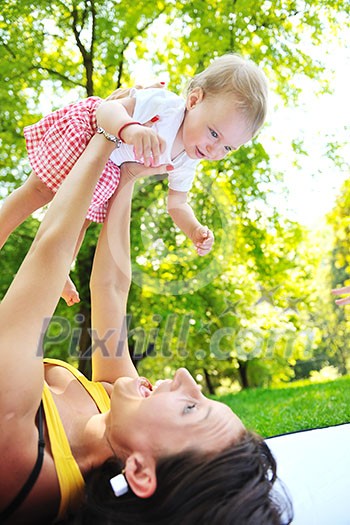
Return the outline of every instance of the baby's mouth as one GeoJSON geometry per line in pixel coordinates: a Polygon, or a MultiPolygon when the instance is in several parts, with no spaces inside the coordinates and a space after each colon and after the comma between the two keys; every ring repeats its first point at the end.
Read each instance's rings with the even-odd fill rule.
{"type": "Polygon", "coordinates": [[[204,158],[205,156],[200,149],[196,146],[195,149],[196,147],[196,156],[200,158],[204,158]]]}

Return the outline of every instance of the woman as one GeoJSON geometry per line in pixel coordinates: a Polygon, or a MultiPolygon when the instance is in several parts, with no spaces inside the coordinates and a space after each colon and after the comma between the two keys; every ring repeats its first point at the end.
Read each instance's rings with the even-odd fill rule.
{"type": "MultiPolygon", "coordinates": [[[[83,498],[84,478],[97,469],[107,473],[107,485],[102,491],[122,508],[119,523],[142,523],[157,500],[159,507],[158,523],[258,523],[281,523],[279,506],[272,501],[271,491],[275,476],[275,464],[266,446],[257,438],[246,432],[242,423],[227,406],[205,398],[188,372],[180,368],[172,381],[163,381],[154,392],[146,379],[139,378],[129,356],[125,335],[126,302],[130,283],[129,240],[130,205],[134,180],[131,171],[140,174],[142,167],[124,166],[120,185],[110,204],[110,208],[98,242],[91,281],[92,313],[92,332],[96,350],[92,355],[93,383],[62,363],[54,361],[43,364],[39,343],[46,320],[53,314],[70,266],[75,246],[96,182],[114,146],[101,135],[96,135],[60,188],[41,225],[31,248],[0,306],[0,412],[2,464],[0,480],[0,523],[48,523],[61,520],[76,510],[83,498]],[[203,508],[191,494],[198,492],[195,484],[205,476],[208,469],[218,474],[205,487],[203,508]],[[119,497],[115,496],[109,479],[119,473],[122,466],[127,493],[119,497]],[[190,497],[180,501],[181,509],[192,521],[177,517],[177,491],[190,497]],[[151,505],[142,506],[137,517],[132,517],[138,504],[146,501],[151,505]],[[229,484],[234,471],[239,484],[235,488],[229,484]],[[226,518],[220,517],[219,508],[227,508],[226,518]],[[232,501],[236,501],[233,513],[226,504],[232,501]],[[165,492],[169,506],[162,507],[165,492]],[[194,504],[196,517],[190,511],[194,504]],[[195,469],[197,482],[191,475],[195,469]]],[[[113,523],[88,509],[101,506],[88,498],[81,516],[82,522],[113,523]]],[[[89,495],[96,496],[95,487],[101,484],[94,478],[89,495]]],[[[154,168],[146,170],[148,175],[162,170],[154,168]]],[[[109,502],[107,513],[116,513],[109,502]]]]}

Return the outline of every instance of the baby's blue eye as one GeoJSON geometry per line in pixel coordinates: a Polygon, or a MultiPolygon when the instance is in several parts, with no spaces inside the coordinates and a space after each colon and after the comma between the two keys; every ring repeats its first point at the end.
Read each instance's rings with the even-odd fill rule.
{"type": "Polygon", "coordinates": [[[194,403],[186,405],[185,410],[184,408],[184,413],[186,414],[191,412],[196,406],[196,405],[197,404],[194,403]]]}
{"type": "Polygon", "coordinates": [[[210,128],[210,132],[213,137],[214,138],[218,138],[218,133],[215,131],[211,129],[210,128]]]}

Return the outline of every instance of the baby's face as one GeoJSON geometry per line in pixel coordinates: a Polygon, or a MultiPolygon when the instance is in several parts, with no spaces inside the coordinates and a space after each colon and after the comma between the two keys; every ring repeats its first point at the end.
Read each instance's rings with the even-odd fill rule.
{"type": "Polygon", "coordinates": [[[243,115],[236,109],[233,100],[229,101],[223,97],[212,97],[204,96],[201,88],[197,88],[188,95],[186,103],[186,113],[182,128],[182,138],[185,150],[188,156],[193,159],[221,160],[230,152],[236,150],[243,144],[251,140],[252,134],[247,124],[243,115]]]}

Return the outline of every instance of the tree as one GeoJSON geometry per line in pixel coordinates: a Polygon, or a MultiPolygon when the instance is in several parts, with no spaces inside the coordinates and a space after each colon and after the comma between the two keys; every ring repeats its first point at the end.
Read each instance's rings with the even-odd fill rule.
{"type": "MultiPolygon", "coordinates": [[[[74,88],[74,97],[107,94],[121,84],[121,80],[128,81],[128,72],[125,66],[125,53],[130,44],[145,34],[146,29],[166,10],[166,4],[141,1],[131,9],[129,5],[105,0],[90,0],[63,2],[42,0],[33,4],[29,2],[22,6],[12,1],[5,2],[0,21],[2,76],[6,82],[6,89],[0,90],[0,100],[4,109],[0,126],[0,138],[7,162],[0,166],[2,178],[10,192],[21,183],[29,171],[28,162],[23,162],[24,152],[24,142],[21,136],[22,127],[39,118],[37,111],[28,118],[25,106],[37,108],[48,82],[51,90],[63,95],[64,91],[74,88]],[[23,173],[13,166],[23,166],[23,173]]],[[[83,333],[88,334],[90,315],[88,285],[93,249],[86,246],[78,259],[75,273],[86,301],[81,304],[81,315],[85,322],[83,333]]],[[[90,345],[90,337],[84,337],[81,341],[81,354],[86,354],[90,345]]],[[[85,368],[86,361],[82,361],[81,368],[85,368]]]]}
{"type": "MultiPolygon", "coordinates": [[[[140,2],[131,6],[123,0],[73,0],[63,3],[59,0],[28,2],[21,6],[12,0],[4,0],[0,20],[0,71],[6,84],[0,88],[1,115],[0,124],[0,139],[5,161],[0,161],[3,195],[21,183],[29,169],[20,130],[40,116],[45,97],[52,97],[52,103],[46,106],[47,111],[67,101],[91,94],[105,96],[116,86],[130,83],[130,65],[127,59],[131,47],[137,57],[152,60],[156,71],[169,71],[171,88],[182,90],[186,78],[206,67],[211,57],[227,52],[239,52],[261,64],[268,76],[271,87],[285,103],[296,104],[300,90],[299,77],[303,76],[317,81],[319,90],[328,90],[327,74],[322,64],[314,61],[303,44],[316,45],[324,38],[324,27],[336,34],[339,16],[349,13],[349,6],[336,1],[320,1],[234,2],[210,0],[140,2]],[[166,35],[160,43],[158,33],[166,35]]],[[[240,359],[237,343],[249,327],[257,327],[257,311],[251,308],[259,298],[259,288],[270,293],[276,288],[276,308],[287,308],[287,298],[298,302],[305,292],[302,285],[303,272],[296,270],[300,262],[297,247],[303,233],[297,225],[283,221],[268,203],[267,194],[278,182],[281,176],[270,171],[269,156],[257,139],[215,167],[203,165],[195,184],[194,206],[216,233],[216,248],[212,255],[202,260],[194,257],[191,247],[175,229],[164,212],[165,182],[142,183],[134,198],[132,240],[134,264],[134,279],[129,306],[133,317],[130,327],[135,349],[144,331],[150,338],[146,350],[156,352],[156,333],[163,329],[165,334],[164,348],[175,340],[181,356],[171,363],[171,367],[184,360],[194,373],[202,376],[209,390],[213,390],[230,376],[239,378],[243,384],[256,383],[257,369],[262,366],[258,358],[240,359]],[[219,363],[209,352],[212,332],[229,327],[232,347],[226,360],[219,363]],[[237,314],[220,317],[227,307],[238,302],[237,314]],[[172,314],[176,316],[178,334],[173,328],[172,314]],[[188,327],[197,326],[192,341],[188,327]],[[291,274],[295,280],[285,285],[291,274]]],[[[71,333],[85,333],[89,322],[88,295],[88,274],[97,233],[97,229],[90,232],[73,272],[85,300],[77,310],[66,313],[72,323],[71,333]]],[[[279,310],[264,313],[262,321],[251,340],[266,340],[270,331],[293,326],[297,333],[303,333],[306,324],[297,319],[278,321],[279,310]]],[[[275,367],[279,350],[277,344],[274,357],[266,369],[268,381],[279,374],[275,367]]],[[[141,367],[167,368],[169,361],[143,359],[141,367]]],[[[80,350],[84,355],[88,349],[89,340],[81,341],[80,350]]],[[[54,351],[61,352],[64,345],[57,343],[54,351]]],[[[295,150],[302,153],[302,146],[295,141],[295,150]]],[[[330,146],[329,156],[336,151],[330,146]]],[[[282,358],[280,370],[286,365],[282,358]]]]}
{"type": "MultiPolygon", "coordinates": [[[[343,185],[341,192],[331,213],[328,214],[328,221],[332,229],[333,235],[333,243],[331,257],[331,261],[330,288],[336,288],[342,286],[346,286],[350,284],[350,253],[348,240],[349,238],[350,216],[350,182],[348,179],[343,185]]],[[[350,365],[350,348],[348,343],[350,331],[350,319],[347,307],[337,307],[332,300],[329,318],[329,330],[332,335],[331,341],[327,364],[331,364],[337,367],[341,373],[348,373],[350,365]]]]}

